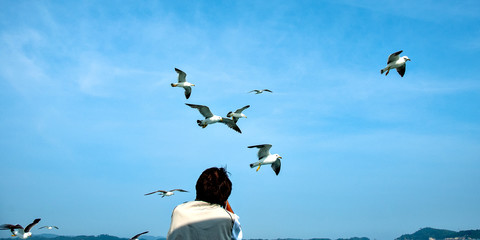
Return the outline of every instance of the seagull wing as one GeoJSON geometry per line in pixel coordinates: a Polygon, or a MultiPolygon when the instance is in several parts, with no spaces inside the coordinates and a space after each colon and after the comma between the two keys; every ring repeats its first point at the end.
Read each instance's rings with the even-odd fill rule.
{"type": "Polygon", "coordinates": [[[250,107],[250,105],[247,105],[242,108],[236,110],[235,113],[242,113],[242,111],[250,107]]]}
{"type": "Polygon", "coordinates": [[[47,227],[49,226],[43,226],[38,229],[48,228],[47,227]]]}
{"type": "Polygon", "coordinates": [[[187,100],[190,96],[192,91],[191,87],[187,86],[183,87],[185,90],[185,96],[187,100]]]}
{"type": "Polygon", "coordinates": [[[276,174],[277,175],[279,174],[281,166],[281,162],[280,159],[277,159],[276,161],[271,164],[271,166],[273,170],[276,174]]]}
{"type": "Polygon", "coordinates": [[[239,118],[237,117],[232,117],[232,118],[235,124],[236,122],[237,124],[237,122],[239,118]]]}
{"type": "Polygon", "coordinates": [[[178,82],[185,82],[186,80],[186,73],[181,70],[177,68],[175,68],[175,71],[179,74],[178,78],[178,82]]]}
{"type": "Polygon", "coordinates": [[[17,224],[18,225],[6,224],[2,224],[4,225],[0,225],[0,230],[8,230],[19,229],[23,229],[23,227],[21,225],[17,224]]]}
{"type": "Polygon", "coordinates": [[[221,124],[222,123],[223,123],[227,125],[227,126],[240,133],[242,133],[240,129],[236,124],[234,120],[227,118],[222,118],[221,124]]]}
{"type": "Polygon", "coordinates": [[[268,89],[265,89],[262,91],[266,91],[272,93],[272,91],[268,89]]]}
{"type": "Polygon", "coordinates": [[[255,90],[250,91],[249,93],[254,92],[259,93],[260,91],[255,89],[255,90]]]}
{"type": "Polygon", "coordinates": [[[209,107],[203,105],[199,105],[191,104],[186,103],[186,105],[190,106],[190,107],[198,109],[201,114],[206,118],[210,118],[210,117],[214,116],[212,112],[210,111],[209,107]]]}
{"type": "Polygon", "coordinates": [[[30,229],[39,222],[40,222],[41,219],[39,217],[37,220],[36,218],[33,222],[28,225],[27,226],[24,230],[25,233],[30,232],[30,229]]]}
{"type": "Polygon", "coordinates": [[[390,55],[389,55],[387,63],[388,64],[392,62],[397,61],[399,59],[399,55],[404,51],[402,50],[399,51],[394,53],[393,53],[390,55]]]}
{"type": "Polygon", "coordinates": [[[162,193],[166,193],[167,191],[162,190],[159,190],[149,193],[143,195],[149,195],[160,192],[162,193]]]}
{"type": "Polygon", "coordinates": [[[140,233],[136,235],[129,239],[132,240],[139,238],[138,237],[149,232],[150,231],[147,231],[140,233]]]}
{"type": "Polygon", "coordinates": [[[403,65],[395,69],[397,70],[397,71],[400,75],[402,77],[404,76],[406,68],[406,64],[403,64],[403,65]]]}
{"type": "Polygon", "coordinates": [[[248,146],[248,148],[260,148],[257,155],[259,159],[263,159],[262,158],[267,156],[271,154],[270,153],[269,151],[272,146],[271,144],[264,144],[260,145],[248,146]]]}
{"type": "Polygon", "coordinates": [[[188,191],[181,189],[174,189],[169,191],[171,191],[171,192],[175,191],[184,192],[188,192],[188,191]]]}

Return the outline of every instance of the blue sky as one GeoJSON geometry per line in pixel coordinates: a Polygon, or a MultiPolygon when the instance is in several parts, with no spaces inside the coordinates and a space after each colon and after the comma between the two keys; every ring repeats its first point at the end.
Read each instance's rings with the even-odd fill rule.
{"type": "MultiPolygon", "coordinates": [[[[241,221],[246,238],[313,237],[336,238],[362,236],[378,239],[391,239],[427,226],[455,230],[480,229],[480,174],[480,80],[478,72],[480,45],[480,3],[476,1],[228,1],[39,1],[4,1],[0,2],[0,147],[1,175],[0,222],[26,225],[37,217],[43,218],[39,225],[56,225],[61,228],[53,233],[64,235],[88,235],[109,234],[126,238],[147,230],[154,236],[165,236],[168,230],[171,212],[176,205],[195,198],[194,185],[202,170],[214,166],[227,166],[234,186],[230,201],[241,221]],[[238,120],[242,135],[220,124],[201,129],[196,123],[201,114],[184,103],[208,105],[215,114],[221,115],[249,104],[250,108],[244,111],[248,118],[238,120]],[[247,165],[256,160],[256,151],[246,146],[272,143],[271,152],[283,156],[279,177],[267,166],[256,172],[247,165]],[[387,76],[380,75],[389,54],[399,50],[412,59],[403,78],[393,71],[387,76]],[[183,90],[169,86],[177,77],[175,67],[187,72],[187,80],[196,84],[189,100],[184,99],[183,90]],[[181,188],[191,191],[166,198],[142,195],[155,190],[181,188]],[[253,95],[248,90],[270,88],[274,94],[253,95]]],[[[0,237],[8,237],[8,231],[0,231],[0,237]]],[[[36,229],[34,234],[51,232],[36,229]]]]}

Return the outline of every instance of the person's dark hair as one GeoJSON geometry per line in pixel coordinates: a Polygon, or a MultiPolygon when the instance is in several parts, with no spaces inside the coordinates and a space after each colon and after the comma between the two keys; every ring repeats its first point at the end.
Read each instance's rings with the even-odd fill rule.
{"type": "Polygon", "coordinates": [[[196,200],[198,200],[220,205],[224,207],[227,200],[231,193],[232,188],[232,184],[228,176],[228,174],[225,168],[211,167],[213,168],[206,169],[200,176],[197,181],[196,186],[196,200]]]}

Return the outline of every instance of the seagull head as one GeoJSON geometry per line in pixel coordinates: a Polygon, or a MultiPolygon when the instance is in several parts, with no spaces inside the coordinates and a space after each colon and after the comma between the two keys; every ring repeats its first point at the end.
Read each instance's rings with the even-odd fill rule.
{"type": "Polygon", "coordinates": [[[278,159],[282,159],[282,157],[280,155],[276,154],[275,153],[275,157],[278,159]]]}
{"type": "Polygon", "coordinates": [[[411,61],[410,57],[409,59],[408,56],[404,56],[403,58],[405,62],[407,61],[411,61]]]}

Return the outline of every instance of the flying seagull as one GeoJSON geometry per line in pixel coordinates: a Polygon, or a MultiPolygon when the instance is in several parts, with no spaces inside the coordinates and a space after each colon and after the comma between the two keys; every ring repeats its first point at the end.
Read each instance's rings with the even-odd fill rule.
{"type": "Polygon", "coordinates": [[[246,115],[242,113],[242,111],[250,107],[250,105],[247,105],[242,108],[238,109],[234,112],[229,112],[227,115],[227,117],[232,117],[233,120],[236,124],[238,120],[238,119],[243,117],[246,118],[248,117],[246,115]]]}
{"type": "Polygon", "coordinates": [[[41,219],[39,218],[37,219],[36,219],[25,228],[18,224],[17,225],[7,224],[0,225],[0,230],[10,230],[12,233],[12,237],[17,236],[23,239],[25,239],[33,235],[32,234],[31,231],[30,233],[31,228],[39,222],[40,222],[41,219]]]}
{"type": "Polygon", "coordinates": [[[234,121],[228,118],[224,118],[213,114],[207,106],[201,105],[190,104],[186,103],[186,105],[190,106],[190,107],[198,109],[199,111],[205,118],[204,120],[197,120],[197,124],[203,128],[207,127],[207,125],[212,124],[219,122],[226,124],[227,126],[240,133],[241,133],[241,131],[234,121]]]}
{"type": "Polygon", "coordinates": [[[41,229],[45,228],[50,230],[54,228],[56,229],[60,229],[56,226],[43,226],[38,229],[41,229]]]}
{"type": "Polygon", "coordinates": [[[174,87],[183,87],[185,90],[185,96],[187,100],[190,97],[192,89],[191,90],[191,86],[195,86],[195,85],[191,83],[186,81],[186,73],[181,70],[177,68],[175,68],[175,71],[179,74],[178,77],[178,83],[171,83],[171,86],[174,87]]]}
{"type": "Polygon", "coordinates": [[[272,93],[272,91],[268,89],[258,90],[259,89],[255,89],[251,91],[248,93],[255,92],[255,94],[260,94],[264,92],[265,90],[265,92],[269,92],[272,93]]]}
{"type": "Polygon", "coordinates": [[[387,66],[383,69],[380,70],[381,74],[382,74],[386,71],[385,76],[386,74],[386,77],[391,69],[396,69],[400,76],[403,77],[405,73],[406,67],[406,62],[412,60],[407,57],[408,56],[399,57],[399,55],[404,51],[402,50],[399,51],[392,54],[388,57],[387,66]]]}
{"type": "Polygon", "coordinates": [[[136,235],[129,239],[132,240],[138,240],[138,237],[149,232],[150,231],[147,231],[140,233],[136,235]]]}
{"type": "Polygon", "coordinates": [[[155,193],[159,193],[159,195],[162,195],[162,198],[166,196],[170,196],[174,195],[174,191],[184,192],[188,192],[188,191],[181,189],[174,189],[169,191],[162,190],[158,190],[150,193],[144,194],[146,195],[150,195],[155,193]]]}
{"type": "Polygon", "coordinates": [[[281,165],[281,161],[279,160],[283,158],[280,155],[276,154],[271,154],[269,151],[272,146],[271,144],[263,144],[261,145],[248,146],[248,148],[259,148],[258,154],[257,155],[259,160],[257,162],[250,164],[251,169],[252,168],[258,166],[257,171],[260,169],[261,165],[266,165],[271,164],[271,166],[274,172],[278,175],[280,171],[281,165]]]}

